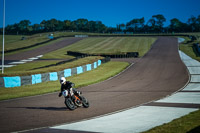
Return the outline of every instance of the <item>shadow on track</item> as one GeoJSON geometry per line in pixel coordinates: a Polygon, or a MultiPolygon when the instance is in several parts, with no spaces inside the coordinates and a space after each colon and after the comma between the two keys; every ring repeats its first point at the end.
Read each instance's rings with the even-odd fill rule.
{"type": "Polygon", "coordinates": [[[30,109],[35,110],[33,109],[38,110],[42,110],[55,111],[65,111],[69,110],[65,107],[6,107],[9,108],[19,108],[17,109],[21,108],[30,109]]]}

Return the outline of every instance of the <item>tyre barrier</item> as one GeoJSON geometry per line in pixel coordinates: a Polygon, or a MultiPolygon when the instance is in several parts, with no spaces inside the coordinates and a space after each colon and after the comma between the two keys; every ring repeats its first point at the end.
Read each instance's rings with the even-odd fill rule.
{"type": "Polygon", "coordinates": [[[91,64],[87,64],[87,65],[80,66],[73,68],[69,68],[62,71],[46,73],[30,75],[31,76],[22,76],[4,77],[0,77],[0,87],[10,88],[11,87],[18,87],[26,85],[31,85],[44,82],[50,81],[54,81],[58,80],[62,77],[69,77],[75,75],[80,74],[84,72],[89,71],[96,68],[102,64],[107,62],[111,60],[109,58],[105,58],[100,60],[99,60],[91,64]]]}
{"type": "Polygon", "coordinates": [[[78,57],[83,56],[100,56],[104,57],[117,58],[130,58],[135,57],[135,58],[139,57],[139,52],[129,52],[117,54],[100,54],[102,53],[96,54],[90,54],[78,52],[72,51],[67,51],[67,54],[73,56],[77,57],[80,56],[78,57]]]}

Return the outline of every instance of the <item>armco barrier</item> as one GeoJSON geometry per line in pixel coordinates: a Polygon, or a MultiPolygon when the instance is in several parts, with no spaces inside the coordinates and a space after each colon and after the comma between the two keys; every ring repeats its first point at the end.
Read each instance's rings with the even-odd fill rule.
{"type": "Polygon", "coordinates": [[[57,72],[53,72],[40,74],[36,74],[29,76],[24,76],[6,77],[0,77],[0,87],[7,87],[5,88],[14,87],[19,87],[24,85],[28,85],[40,83],[50,81],[55,81],[59,79],[61,78],[59,77],[69,77],[74,75],[83,73],[84,72],[89,71],[96,68],[102,64],[103,63],[110,61],[109,57],[104,59],[98,60],[98,61],[91,64],[89,64],[73,68],[69,68],[62,71],[57,72]]]}

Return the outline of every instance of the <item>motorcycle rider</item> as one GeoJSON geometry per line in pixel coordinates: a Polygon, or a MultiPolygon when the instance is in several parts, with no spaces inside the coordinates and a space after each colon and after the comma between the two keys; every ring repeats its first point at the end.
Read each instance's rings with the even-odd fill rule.
{"type": "Polygon", "coordinates": [[[67,90],[71,95],[72,96],[72,100],[75,101],[75,97],[74,94],[80,96],[81,92],[76,90],[77,89],[72,88],[74,85],[75,84],[69,81],[66,81],[65,77],[61,77],[60,80],[61,88],[61,92],[59,93],[59,97],[61,97],[63,92],[63,91],[67,90]]]}

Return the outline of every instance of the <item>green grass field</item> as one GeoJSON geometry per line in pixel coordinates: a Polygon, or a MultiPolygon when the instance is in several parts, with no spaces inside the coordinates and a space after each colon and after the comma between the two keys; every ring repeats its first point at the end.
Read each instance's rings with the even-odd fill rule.
{"type": "Polygon", "coordinates": [[[141,57],[142,56],[150,49],[151,45],[155,42],[156,38],[148,37],[91,37],[82,40],[67,47],[51,52],[47,54],[42,57],[43,59],[54,58],[61,58],[66,57],[66,51],[77,51],[79,52],[96,54],[100,53],[113,54],[117,54],[129,52],[139,52],[139,56],[141,57]]]}
{"type": "Polygon", "coordinates": [[[192,45],[195,43],[200,43],[200,33],[190,33],[190,35],[193,35],[198,39],[192,42],[191,43],[191,39],[187,37],[184,37],[185,41],[179,46],[180,50],[187,54],[188,56],[192,57],[192,58],[197,60],[200,61],[200,55],[196,50],[196,48],[192,45]]]}
{"type": "Polygon", "coordinates": [[[116,54],[126,52],[139,52],[142,57],[150,48],[153,43],[156,39],[155,38],[141,37],[109,37],[105,38],[102,37],[98,38],[88,38],[80,41],[66,48],[72,51],[77,51],[85,53],[109,53],[116,54]]]}

